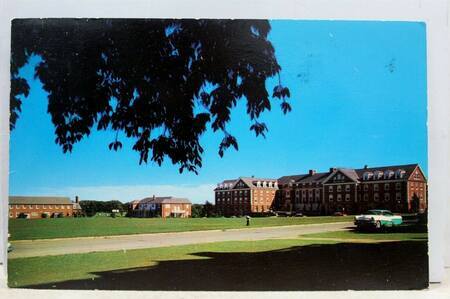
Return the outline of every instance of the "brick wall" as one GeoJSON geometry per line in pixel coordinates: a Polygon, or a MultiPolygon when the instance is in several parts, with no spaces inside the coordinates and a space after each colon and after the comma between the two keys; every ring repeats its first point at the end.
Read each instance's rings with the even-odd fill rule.
{"type": "Polygon", "coordinates": [[[42,218],[42,213],[48,213],[49,218],[54,214],[63,213],[65,217],[73,217],[73,204],[65,204],[63,205],[9,205],[9,218],[16,218],[22,213],[29,215],[29,219],[35,219],[42,218]]]}

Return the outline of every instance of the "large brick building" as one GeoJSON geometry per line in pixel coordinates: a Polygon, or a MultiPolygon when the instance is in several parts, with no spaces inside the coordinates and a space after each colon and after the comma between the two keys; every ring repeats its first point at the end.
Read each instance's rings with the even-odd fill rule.
{"type": "Polygon", "coordinates": [[[143,199],[134,201],[130,203],[129,210],[128,212],[130,216],[135,217],[160,217],[165,218],[169,217],[180,218],[184,218],[191,217],[191,210],[192,204],[189,200],[185,198],[167,197],[157,197],[153,196],[143,199]]]}
{"type": "Polygon", "coordinates": [[[239,177],[241,178],[230,180],[226,180],[218,184],[214,190],[215,192],[215,200],[216,212],[220,215],[228,216],[237,215],[245,215],[257,213],[268,213],[273,207],[278,187],[278,183],[277,179],[268,179],[249,177],[239,177]]]}
{"type": "Polygon", "coordinates": [[[33,196],[9,196],[9,218],[19,218],[21,217],[31,219],[50,217],[55,217],[59,215],[67,217],[71,217],[82,212],[78,202],[78,196],[73,203],[68,197],[55,197],[33,196]]]}
{"type": "MultiPolygon", "coordinates": [[[[326,172],[318,173],[314,170],[310,170],[307,174],[300,174],[280,177],[277,181],[276,195],[271,207],[274,210],[279,210],[302,213],[306,215],[328,215],[338,212],[353,214],[363,212],[369,209],[381,208],[403,213],[414,212],[424,212],[427,208],[427,181],[419,165],[415,164],[388,166],[356,169],[342,168],[331,168],[326,172]]],[[[236,201],[223,199],[224,195],[217,194],[224,189],[215,188],[217,211],[224,211],[223,215],[236,215],[243,214],[240,210],[236,211],[236,201]]],[[[228,186],[225,198],[235,195],[236,184],[237,180],[229,180],[219,184],[228,186]]],[[[244,213],[255,212],[262,212],[253,209],[244,211],[244,213]]]]}

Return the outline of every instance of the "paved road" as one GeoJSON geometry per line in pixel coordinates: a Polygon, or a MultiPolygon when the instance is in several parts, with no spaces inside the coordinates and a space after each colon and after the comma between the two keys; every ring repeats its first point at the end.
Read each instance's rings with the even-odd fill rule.
{"type": "Polygon", "coordinates": [[[270,239],[279,238],[291,238],[296,237],[302,234],[323,232],[330,231],[345,230],[352,224],[348,222],[343,222],[339,223],[319,224],[258,228],[238,229],[207,231],[183,232],[149,234],[129,235],[68,239],[59,239],[20,241],[12,242],[14,250],[8,254],[8,258],[17,258],[37,256],[57,255],[79,253],[83,253],[101,251],[110,251],[157,247],[226,241],[245,241],[270,239]]]}

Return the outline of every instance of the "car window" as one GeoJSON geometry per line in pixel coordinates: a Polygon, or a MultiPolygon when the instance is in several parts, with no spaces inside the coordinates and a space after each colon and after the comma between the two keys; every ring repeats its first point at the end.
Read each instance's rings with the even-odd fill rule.
{"type": "Polygon", "coordinates": [[[394,215],[390,212],[384,212],[383,215],[388,216],[392,216],[394,215]]]}
{"type": "Polygon", "coordinates": [[[379,215],[382,213],[380,211],[376,210],[370,210],[366,213],[369,215],[379,215]]]}

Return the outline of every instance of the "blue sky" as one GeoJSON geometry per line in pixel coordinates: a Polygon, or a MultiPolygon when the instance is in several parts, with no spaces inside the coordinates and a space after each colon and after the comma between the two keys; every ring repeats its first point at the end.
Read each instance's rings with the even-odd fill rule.
{"type": "MultiPolygon", "coordinates": [[[[222,135],[209,130],[201,139],[204,148],[203,165],[198,175],[191,173],[178,174],[178,167],[167,160],[161,168],[155,164],[139,165],[139,155],[131,150],[132,142],[122,138],[123,149],[117,152],[109,151],[108,145],[114,138],[114,132],[96,132],[75,146],[72,154],[64,154],[54,142],[53,126],[47,113],[47,98],[40,82],[33,79],[33,61],[20,72],[32,82],[30,96],[24,100],[21,114],[10,141],[10,195],[61,195],[93,200],[120,200],[124,202],[152,195],[186,196],[194,202],[214,201],[213,187],[216,183],[224,179],[242,176],[278,177],[284,175],[304,173],[311,169],[324,171],[333,166],[354,167],[418,163],[427,174],[426,87],[426,29],[424,23],[404,22],[285,21],[271,21],[272,29],[269,38],[274,45],[278,61],[282,68],[281,82],[290,88],[292,112],[284,116],[274,99],[272,111],[264,113],[262,117],[269,129],[266,139],[254,136],[249,130],[250,123],[245,111],[245,99],[241,100],[233,112],[228,131],[238,138],[239,152],[229,148],[222,159],[217,154],[222,135]]],[[[269,92],[276,83],[275,78],[266,81],[269,92]]]]}

